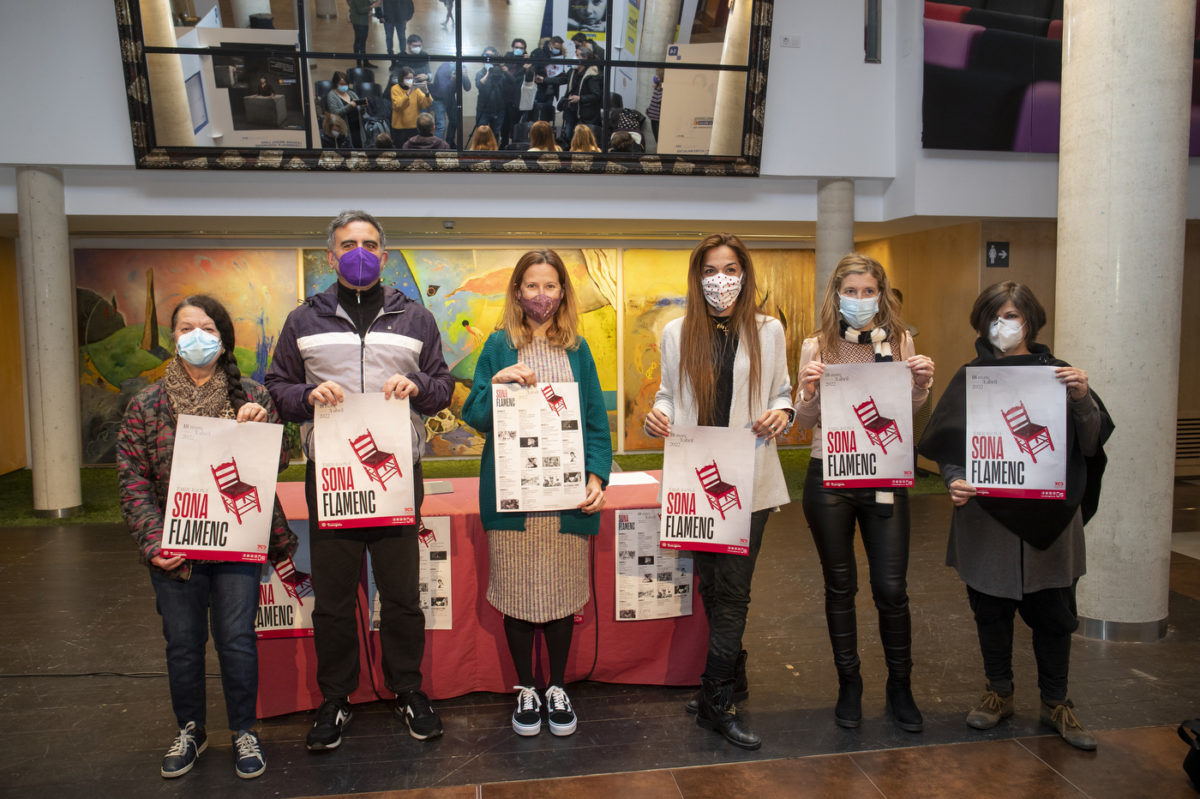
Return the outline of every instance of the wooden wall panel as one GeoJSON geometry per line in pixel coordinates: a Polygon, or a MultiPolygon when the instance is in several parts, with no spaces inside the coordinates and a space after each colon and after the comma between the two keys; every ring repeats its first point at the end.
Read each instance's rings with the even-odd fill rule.
{"type": "Polygon", "coordinates": [[[1031,288],[1047,312],[1047,324],[1038,334],[1037,340],[1054,350],[1054,325],[1057,225],[1055,221],[1018,221],[985,221],[981,223],[980,248],[980,288],[1008,280],[1023,283],[1031,288]],[[986,258],[982,256],[989,241],[1000,241],[1009,243],[1009,268],[988,267],[986,258]]]}
{"type": "Polygon", "coordinates": [[[27,466],[23,377],[22,370],[22,348],[20,332],[21,313],[18,301],[18,282],[15,252],[15,241],[11,239],[0,239],[0,385],[4,386],[8,401],[4,413],[0,415],[0,475],[27,466]]]}
{"type": "Polygon", "coordinates": [[[1189,221],[1186,228],[1184,277],[1182,303],[1180,375],[1179,382],[1178,416],[1182,418],[1200,418],[1200,221],[1189,221]]]}

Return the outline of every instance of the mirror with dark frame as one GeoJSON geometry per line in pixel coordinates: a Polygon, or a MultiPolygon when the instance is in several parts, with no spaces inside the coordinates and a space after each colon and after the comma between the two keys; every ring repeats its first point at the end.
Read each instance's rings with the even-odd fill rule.
{"type": "Polygon", "coordinates": [[[374,170],[592,172],[753,175],[758,174],[772,0],[483,0],[484,9],[458,0],[116,0],[137,165],[149,168],[259,168],[374,170]]]}

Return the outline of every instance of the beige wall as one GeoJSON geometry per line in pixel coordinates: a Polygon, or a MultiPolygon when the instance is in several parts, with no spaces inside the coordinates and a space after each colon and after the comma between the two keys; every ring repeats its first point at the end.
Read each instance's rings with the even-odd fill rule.
{"type": "Polygon", "coordinates": [[[0,415],[0,475],[26,466],[24,393],[22,371],[22,348],[20,334],[20,309],[18,303],[18,284],[15,253],[15,242],[11,239],[0,239],[0,385],[4,386],[8,399],[4,413],[0,415]]]}

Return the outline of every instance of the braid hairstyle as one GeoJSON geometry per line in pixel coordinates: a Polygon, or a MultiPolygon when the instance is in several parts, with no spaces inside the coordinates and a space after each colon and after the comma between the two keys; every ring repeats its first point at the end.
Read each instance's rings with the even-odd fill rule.
{"type": "Polygon", "coordinates": [[[235,345],[235,333],[230,315],[221,303],[208,295],[192,295],[185,298],[174,310],[171,317],[171,329],[174,330],[180,309],[191,306],[198,308],[212,319],[218,331],[222,346],[222,351],[217,360],[217,366],[225,372],[227,378],[229,402],[235,413],[250,400],[242,383],[242,376],[234,353],[235,345]]]}

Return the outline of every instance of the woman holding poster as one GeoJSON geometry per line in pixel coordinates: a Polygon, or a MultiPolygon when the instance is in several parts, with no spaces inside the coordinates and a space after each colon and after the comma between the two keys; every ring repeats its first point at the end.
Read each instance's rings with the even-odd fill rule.
{"type": "Polygon", "coordinates": [[[544,693],[548,724],[553,735],[564,736],[574,733],[578,718],[564,689],[566,668],[574,627],[574,617],[589,601],[588,536],[597,536],[612,456],[608,417],[597,370],[587,343],[578,333],[578,305],[566,266],[554,250],[533,250],[520,257],[511,275],[500,324],[485,344],[476,366],[472,389],[462,409],[462,420],[486,435],[479,484],[479,503],[482,525],[487,532],[490,569],[487,600],[504,615],[505,636],[518,675],[518,697],[511,724],[518,735],[531,736],[540,733],[542,701],[534,682],[533,655],[535,627],[542,626],[550,663],[549,684],[544,693]],[[493,431],[493,386],[501,383],[534,386],[538,383],[577,382],[583,433],[586,497],[574,509],[542,512],[497,511],[493,431]]]}
{"type": "MultiPolygon", "coordinates": [[[[177,357],[166,362],[164,377],[135,396],[126,411],[118,437],[117,454],[122,513],[149,569],[164,632],[170,694],[180,733],[162,761],[161,775],[169,779],[187,774],[206,747],[205,652],[210,626],[218,657],[238,776],[249,779],[263,774],[266,762],[255,731],[258,673],[255,621],[258,607],[261,564],[226,561],[188,561],[183,556],[163,557],[161,547],[177,420],[180,414],[259,422],[280,423],[268,394],[264,387],[241,376],[234,353],[234,326],[226,309],[212,297],[194,294],[180,303],[171,316],[171,332],[177,357]]],[[[273,562],[292,555],[297,539],[290,530],[279,501],[275,497],[268,554],[273,562]]],[[[280,471],[290,462],[285,444],[280,454],[280,471]]]]}
{"type": "Polygon", "coordinates": [[[1085,573],[1084,525],[1095,512],[1105,463],[1103,446],[1114,426],[1099,398],[1089,388],[1086,372],[1055,358],[1035,337],[1047,319],[1044,309],[1027,286],[1010,281],[989,286],[977,297],[969,321],[979,336],[975,343],[977,358],[958,371],[941,398],[920,443],[920,453],[937,461],[954,505],[946,562],[955,568],[967,586],[968,599],[975,618],[987,683],[980,704],[969,712],[965,722],[974,729],[988,730],[1014,713],[1012,653],[1014,613],[1018,612],[1031,629],[1041,698],[1040,719],[1078,749],[1095,750],[1096,738],[1082,727],[1067,696],[1071,635],[1078,625],[1075,596],[1077,579],[1085,573]],[[967,479],[966,367],[1031,366],[1055,367],[1055,377],[1066,386],[1067,449],[1066,496],[1063,500],[1027,499],[976,496],[976,489],[967,479]]]}
{"type": "MultiPolygon", "coordinates": [[[[911,373],[911,399],[914,412],[926,401],[934,378],[934,364],[928,357],[916,354],[911,335],[907,332],[885,271],[875,259],[852,252],[841,259],[830,278],[820,308],[818,332],[803,342],[798,371],[800,388],[795,407],[798,425],[814,428],[811,458],[804,487],[803,509],[821,561],[825,587],[825,610],[839,684],[834,720],[841,727],[856,728],[861,723],[863,682],[860,674],[855,607],[857,579],[853,539],[856,520],[862,536],[887,668],[886,705],[897,726],[909,732],[921,732],[924,720],[911,692],[911,624],[906,583],[910,525],[907,489],[826,488],[825,449],[853,450],[855,446],[845,441],[824,442],[821,429],[820,383],[827,364],[878,363],[904,360],[911,373]]],[[[911,451],[911,441],[901,444],[911,451]]]]}
{"type": "Polygon", "coordinates": [[[758,313],[755,273],[749,252],[739,238],[731,234],[711,234],[694,249],[689,261],[685,315],[665,325],[661,342],[660,386],[644,425],[648,435],[666,438],[674,425],[748,428],[757,436],[754,461],[754,501],[750,521],[748,555],[693,552],[700,593],[709,623],[709,646],[699,694],[688,704],[701,726],[721,733],[729,742],[746,749],[759,749],[761,740],[736,713],[734,702],[748,696],[745,667],[747,654],[742,645],[754,568],[769,512],[790,501],[774,440],[788,430],[792,415],[784,329],[779,320],[758,313]]]}

